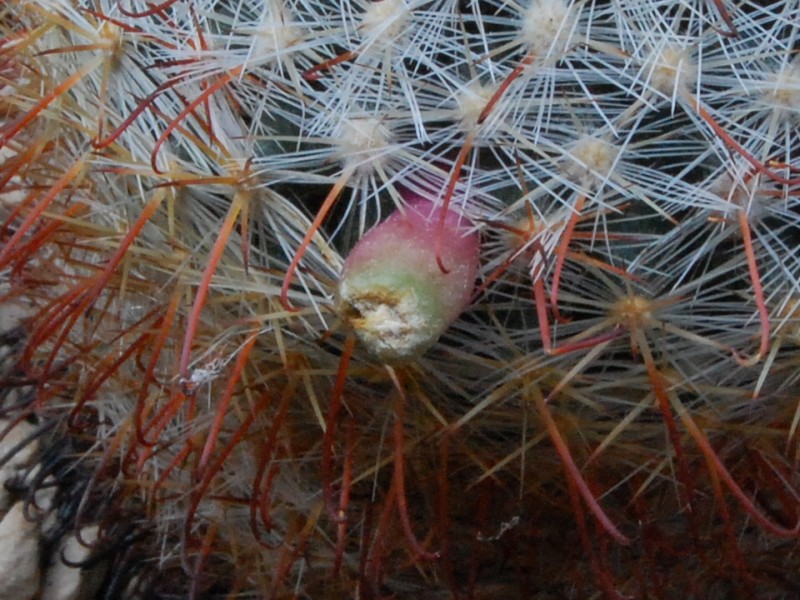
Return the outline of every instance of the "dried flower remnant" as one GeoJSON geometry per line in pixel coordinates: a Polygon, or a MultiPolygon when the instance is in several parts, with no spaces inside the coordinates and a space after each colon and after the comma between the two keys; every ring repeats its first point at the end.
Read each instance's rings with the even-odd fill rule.
{"type": "Polygon", "coordinates": [[[418,356],[435,343],[444,331],[459,315],[470,302],[478,268],[479,236],[467,219],[453,211],[447,211],[440,226],[444,209],[425,199],[413,196],[404,210],[393,213],[382,223],[365,234],[348,255],[338,285],[340,312],[369,352],[387,363],[401,362],[418,356]],[[448,270],[444,273],[437,264],[437,247],[448,270]]]}

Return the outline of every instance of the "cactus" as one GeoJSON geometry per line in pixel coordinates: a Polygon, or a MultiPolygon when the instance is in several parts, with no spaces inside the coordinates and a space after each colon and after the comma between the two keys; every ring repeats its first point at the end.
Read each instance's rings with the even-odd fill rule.
{"type": "Polygon", "coordinates": [[[792,597],[797,587],[800,483],[797,468],[800,241],[800,65],[796,0],[531,0],[524,2],[428,0],[332,1],[279,0],[12,0],[0,9],[0,179],[2,304],[25,311],[2,401],[3,438],[23,421],[35,426],[26,443],[48,448],[19,490],[31,505],[42,488],[57,486],[52,512],[62,533],[97,527],[91,555],[110,567],[99,593],[110,597],[586,597],[792,597]],[[369,303],[375,285],[394,298],[418,274],[426,279],[427,307],[399,313],[369,303]],[[398,346],[396,324],[422,321],[398,346]]]}

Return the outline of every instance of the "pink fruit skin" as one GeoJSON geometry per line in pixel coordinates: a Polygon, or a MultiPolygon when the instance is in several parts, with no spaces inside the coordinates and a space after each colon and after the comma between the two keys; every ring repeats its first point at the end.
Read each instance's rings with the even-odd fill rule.
{"type": "MultiPolygon", "coordinates": [[[[398,210],[363,236],[347,257],[340,281],[340,298],[352,308],[364,298],[368,298],[372,318],[363,320],[363,304],[354,311],[360,319],[350,319],[361,338],[374,334],[385,339],[404,336],[405,341],[398,342],[388,357],[407,358],[406,353],[417,354],[435,342],[444,330],[470,303],[478,268],[480,244],[479,235],[468,219],[452,211],[447,211],[442,222],[442,209],[429,200],[407,194],[408,203],[403,211],[398,210]],[[393,309],[412,297],[415,307],[400,315],[393,309]],[[437,263],[437,251],[447,271],[443,272],[437,263]],[[384,310],[371,311],[377,305],[384,310]]],[[[383,350],[375,350],[379,356],[383,350]]]]}

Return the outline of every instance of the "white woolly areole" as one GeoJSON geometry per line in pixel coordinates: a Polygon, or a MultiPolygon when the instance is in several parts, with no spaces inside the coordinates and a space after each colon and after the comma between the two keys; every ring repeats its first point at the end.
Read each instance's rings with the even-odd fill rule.
{"type": "Polygon", "coordinates": [[[381,0],[376,2],[370,2],[361,18],[360,31],[363,39],[384,46],[396,41],[402,34],[405,29],[410,11],[403,0],[381,0]]]}
{"type": "Polygon", "coordinates": [[[252,31],[254,40],[252,54],[255,61],[274,60],[289,52],[289,49],[301,39],[301,35],[297,27],[289,20],[280,15],[276,18],[266,18],[252,31]]]}
{"type": "Polygon", "coordinates": [[[466,131],[471,131],[476,125],[481,114],[492,98],[496,91],[496,86],[492,85],[482,85],[476,82],[472,82],[458,90],[456,115],[462,129],[466,131]]]}
{"type": "Polygon", "coordinates": [[[695,65],[685,47],[674,45],[667,45],[654,51],[650,56],[648,62],[650,66],[650,77],[649,82],[652,88],[667,96],[671,96],[680,90],[693,88],[696,81],[696,72],[695,65]]]}
{"type": "Polygon", "coordinates": [[[567,0],[533,0],[529,6],[522,15],[522,22],[519,36],[521,43],[540,56],[558,54],[563,52],[569,41],[569,37],[574,27],[575,19],[573,8],[567,0]]]}
{"type": "Polygon", "coordinates": [[[342,120],[337,132],[338,145],[337,152],[339,158],[349,166],[356,166],[358,171],[363,174],[372,172],[376,165],[381,166],[388,155],[387,150],[391,143],[391,133],[378,117],[365,117],[363,118],[346,118],[342,120]]]}
{"type": "Polygon", "coordinates": [[[565,172],[572,178],[585,185],[596,184],[609,176],[612,171],[619,152],[617,147],[602,139],[587,135],[580,138],[569,152],[569,162],[565,168],[565,172]]]}
{"type": "Polygon", "coordinates": [[[779,72],[768,76],[765,81],[767,90],[762,94],[762,100],[772,106],[777,113],[787,119],[800,119],[800,55],[779,72]]]}
{"type": "Polygon", "coordinates": [[[344,311],[357,336],[369,352],[388,362],[406,359],[417,355],[435,341],[438,335],[431,337],[431,327],[422,311],[416,294],[412,288],[402,288],[394,290],[383,288],[374,288],[367,290],[360,288],[353,289],[346,283],[342,283],[339,292],[344,311]]]}
{"type": "MultiPolygon", "coordinates": [[[[744,168],[737,174],[726,172],[714,179],[708,189],[712,193],[730,203],[730,213],[726,210],[727,216],[735,220],[739,209],[746,213],[748,220],[751,224],[757,223],[769,215],[769,206],[783,201],[779,198],[775,198],[763,189],[760,174],[751,178],[748,169],[744,168]]],[[[738,227],[736,236],[740,235],[738,227]]]]}

